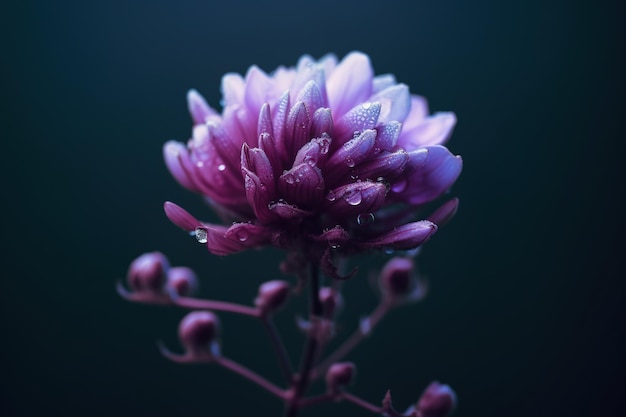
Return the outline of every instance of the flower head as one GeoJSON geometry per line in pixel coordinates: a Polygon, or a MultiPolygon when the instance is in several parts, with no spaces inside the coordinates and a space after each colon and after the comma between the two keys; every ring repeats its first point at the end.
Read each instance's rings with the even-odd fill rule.
{"type": "Polygon", "coordinates": [[[374,248],[409,249],[422,245],[437,229],[437,225],[429,220],[409,222],[407,215],[443,194],[460,174],[462,161],[443,147],[457,121],[453,113],[429,114],[426,102],[422,97],[411,95],[407,86],[397,82],[391,74],[375,76],[368,56],[354,51],[339,62],[333,55],[316,61],[307,56],[302,57],[295,68],[279,67],[270,75],[253,65],[244,76],[229,73],[222,78],[223,112],[217,112],[193,89],[188,94],[188,106],[194,122],[192,137],[187,144],[171,141],[164,145],[165,161],[170,171],[181,185],[203,196],[231,226],[202,223],[174,203],[165,203],[166,214],[177,225],[192,233],[215,254],[224,255],[259,246],[270,245],[290,249],[306,246],[319,248],[338,247],[348,252],[374,248]]]}

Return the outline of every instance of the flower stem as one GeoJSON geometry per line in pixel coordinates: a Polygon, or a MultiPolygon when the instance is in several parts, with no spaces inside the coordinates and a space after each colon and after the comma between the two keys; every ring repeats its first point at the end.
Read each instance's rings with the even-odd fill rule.
{"type": "Polygon", "coordinates": [[[238,374],[256,384],[276,396],[284,399],[286,396],[285,392],[264,378],[249,369],[234,361],[222,356],[216,356],[214,359],[215,363],[233,372],[238,374]]]}
{"type": "Polygon", "coordinates": [[[201,309],[230,312],[255,317],[259,317],[259,310],[255,308],[233,303],[214,300],[206,300],[187,297],[178,297],[172,300],[172,304],[181,307],[192,309],[201,309]]]}
{"type": "Polygon", "coordinates": [[[300,370],[294,381],[292,388],[291,397],[286,406],[284,417],[297,417],[299,406],[299,401],[301,397],[306,391],[311,380],[310,376],[317,353],[319,342],[318,325],[322,311],[322,305],[319,296],[320,279],[319,274],[319,265],[313,260],[310,265],[310,274],[309,278],[310,288],[309,318],[312,326],[308,333],[302,358],[300,370]]]}
{"type": "Polygon", "coordinates": [[[377,307],[366,319],[368,323],[367,329],[364,329],[362,324],[331,354],[319,364],[313,373],[313,378],[316,378],[324,374],[327,369],[334,363],[340,360],[350,352],[362,341],[369,335],[374,328],[382,319],[393,305],[391,303],[383,301],[377,307]]]}

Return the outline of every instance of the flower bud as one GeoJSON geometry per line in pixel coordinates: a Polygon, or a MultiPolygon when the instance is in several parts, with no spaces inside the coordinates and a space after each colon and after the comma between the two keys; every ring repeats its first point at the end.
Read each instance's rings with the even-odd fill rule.
{"type": "Polygon", "coordinates": [[[287,282],[279,280],[274,280],[263,283],[259,288],[258,295],[254,302],[256,307],[260,309],[265,314],[270,313],[278,309],[285,303],[290,291],[290,287],[287,282]]]}
{"type": "Polygon", "coordinates": [[[166,281],[166,275],[169,268],[169,262],[165,256],[159,252],[152,252],[143,254],[134,260],[130,265],[127,276],[128,282],[131,289],[137,292],[162,292],[166,281]]]}
{"type": "Polygon", "coordinates": [[[206,311],[193,311],[185,316],[181,322],[178,329],[180,341],[185,347],[188,352],[193,354],[204,353],[211,353],[213,350],[213,345],[218,334],[219,328],[219,319],[214,313],[206,311]]]}
{"type": "Polygon", "coordinates": [[[340,293],[333,289],[329,287],[322,287],[319,291],[319,296],[321,304],[322,304],[324,317],[328,318],[332,318],[335,313],[343,306],[343,299],[340,293]]]}
{"type": "Polygon", "coordinates": [[[387,262],[380,273],[380,286],[383,294],[388,297],[395,298],[408,295],[411,291],[414,284],[414,263],[410,258],[398,257],[394,257],[387,262]]]}
{"type": "Polygon", "coordinates": [[[329,392],[336,392],[338,388],[343,387],[349,385],[352,381],[354,377],[356,370],[355,365],[350,362],[342,362],[332,364],[326,373],[326,382],[327,388],[329,392]]]}
{"type": "Polygon", "coordinates": [[[456,395],[452,389],[447,385],[441,384],[435,381],[428,386],[421,396],[417,404],[417,409],[423,417],[444,417],[448,416],[455,406],[456,402],[456,395]]]}
{"type": "Polygon", "coordinates": [[[172,267],[167,274],[167,286],[170,291],[179,296],[187,296],[193,293],[197,288],[197,277],[193,270],[187,267],[172,267]]]}

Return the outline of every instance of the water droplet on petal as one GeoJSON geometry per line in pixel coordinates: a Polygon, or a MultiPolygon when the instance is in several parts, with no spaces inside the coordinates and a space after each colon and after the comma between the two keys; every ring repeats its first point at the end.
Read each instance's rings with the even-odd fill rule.
{"type": "Polygon", "coordinates": [[[226,168],[225,164],[220,164],[219,166],[218,164],[217,170],[221,172],[225,170],[226,168]]]}
{"type": "Polygon", "coordinates": [[[365,110],[369,109],[371,107],[372,103],[370,102],[366,102],[362,104],[362,108],[365,110]]]}
{"type": "Polygon", "coordinates": [[[390,248],[387,248],[383,249],[383,250],[385,254],[390,255],[394,254],[394,249],[390,248]]]}
{"type": "Polygon", "coordinates": [[[336,242],[329,242],[329,244],[332,249],[336,249],[340,248],[340,244],[336,242]]]}
{"type": "Polygon", "coordinates": [[[292,173],[288,173],[283,176],[284,179],[287,184],[294,184],[295,180],[295,178],[293,174],[292,173]]]}
{"type": "Polygon", "coordinates": [[[204,166],[204,162],[202,161],[198,161],[196,164],[196,165],[198,168],[202,168],[204,166]]]}
{"type": "Polygon", "coordinates": [[[345,162],[348,167],[353,168],[355,165],[355,163],[353,159],[349,157],[347,158],[346,158],[345,162]]]}
{"type": "Polygon", "coordinates": [[[236,236],[239,241],[244,242],[248,239],[249,235],[249,233],[245,230],[240,230],[236,232],[236,236]]]}
{"type": "Polygon", "coordinates": [[[320,150],[320,154],[327,154],[329,150],[330,144],[330,140],[327,138],[321,138],[320,143],[319,141],[320,150]]]}
{"type": "Polygon", "coordinates": [[[372,213],[362,213],[364,214],[359,214],[357,217],[357,224],[361,226],[366,226],[370,225],[374,222],[375,218],[374,214],[372,213]]]}
{"type": "Polygon", "coordinates": [[[333,191],[329,191],[326,197],[327,200],[332,202],[336,200],[336,195],[333,191]]]}
{"type": "Polygon", "coordinates": [[[206,229],[201,227],[197,227],[194,232],[196,239],[199,243],[203,244],[207,243],[208,239],[208,233],[206,229]]]}
{"type": "Polygon", "coordinates": [[[355,206],[360,204],[362,200],[362,196],[360,191],[356,190],[355,191],[348,193],[347,194],[343,196],[344,200],[350,205],[355,206]]]}

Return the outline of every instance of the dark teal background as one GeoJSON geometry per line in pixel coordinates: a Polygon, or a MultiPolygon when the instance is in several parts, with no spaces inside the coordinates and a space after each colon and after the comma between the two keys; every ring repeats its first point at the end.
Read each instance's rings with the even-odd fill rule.
{"type": "MultiPolygon", "coordinates": [[[[134,257],[145,251],[163,250],[174,264],[191,266],[201,275],[203,296],[247,303],[253,299],[259,282],[281,277],[277,269],[280,253],[270,250],[216,258],[166,220],[161,208],[163,200],[173,200],[206,219],[214,218],[197,197],[178,186],[164,167],[160,148],[167,139],[187,140],[191,125],[184,100],[187,89],[196,87],[217,108],[220,77],[229,70],[243,73],[253,63],[270,72],[278,65],[293,65],[304,52],[317,57],[332,51],[340,57],[354,49],[369,53],[377,73],[391,73],[429,100],[433,111],[455,110],[459,121],[448,147],[464,157],[464,172],[451,192],[462,199],[458,216],[425,246],[418,267],[431,281],[431,293],[424,302],[394,312],[380,329],[349,358],[359,365],[353,392],[377,403],[389,387],[400,410],[416,400],[429,381],[436,379],[452,385],[460,397],[456,416],[620,416],[626,403],[623,169],[624,113],[624,3],[619,1],[388,1],[234,2],[114,1],[21,2],[0,8],[0,37],[2,45],[2,119],[3,271],[0,283],[1,340],[0,414],[4,416],[280,416],[281,403],[259,389],[217,367],[176,366],[161,358],[154,342],[160,338],[177,350],[176,328],[183,311],[129,304],[118,298],[113,287],[134,257]]],[[[264,332],[250,319],[222,315],[224,353],[279,381],[276,366],[264,332]]],[[[366,275],[386,257],[371,256],[347,287],[341,338],[376,301],[366,275]]],[[[292,329],[297,302],[277,320],[296,359],[303,338],[292,329]]],[[[333,404],[306,411],[302,416],[369,416],[351,404],[333,404]]]]}

